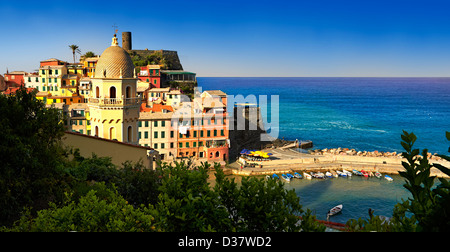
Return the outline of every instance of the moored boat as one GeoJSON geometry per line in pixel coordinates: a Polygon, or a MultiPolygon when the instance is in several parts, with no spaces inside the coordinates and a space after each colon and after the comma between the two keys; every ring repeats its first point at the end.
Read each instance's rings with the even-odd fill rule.
{"type": "Polygon", "coordinates": [[[358,171],[355,169],[352,170],[353,174],[354,174],[358,176],[362,176],[363,174],[359,171],[358,171]]]}
{"type": "Polygon", "coordinates": [[[320,179],[324,179],[325,177],[325,175],[324,174],[320,172],[316,172],[316,173],[311,172],[311,175],[315,178],[320,179]]]}
{"type": "Polygon", "coordinates": [[[332,176],[336,178],[338,177],[338,175],[336,171],[331,171],[332,176]]]}
{"type": "Polygon", "coordinates": [[[279,176],[277,174],[273,174],[272,177],[274,179],[279,179],[279,176]]]}
{"type": "Polygon", "coordinates": [[[388,176],[390,175],[385,175],[385,179],[389,181],[393,181],[392,177],[388,176]]]}
{"type": "Polygon", "coordinates": [[[306,172],[303,173],[303,174],[306,179],[311,180],[312,179],[312,175],[306,172]]]}
{"type": "Polygon", "coordinates": [[[297,172],[295,172],[294,175],[295,178],[302,179],[302,175],[297,172]]]}
{"type": "Polygon", "coordinates": [[[363,176],[367,178],[369,177],[369,175],[367,171],[363,170],[360,171],[362,175],[363,176]]]}
{"type": "Polygon", "coordinates": [[[325,174],[326,177],[331,178],[333,177],[331,173],[332,172],[327,171],[325,174]]]}
{"type": "Polygon", "coordinates": [[[339,171],[336,171],[339,176],[343,177],[347,177],[347,173],[339,171]]]}
{"type": "Polygon", "coordinates": [[[375,177],[380,178],[382,177],[381,172],[380,174],[377,170],[377,172],[375,172],[375,177]]]}
{"type": "Polygon", "coordinates": [[[293,179],[294,177],[292,174],[288,173],[286,175],[289,179],[293,179]]]}
{"type": "Polygon", "coordinates": [[[290,178],[285,174],[283,174],[281,175],[283,179],[287,182],[290,182],[290,178]]]}
{"type": "Polygon", "coordinates": [[[343,173],[345,173],[348,177],[352,176],[352,173],[351,172],[344,169],[343,168],[343,173]]]}

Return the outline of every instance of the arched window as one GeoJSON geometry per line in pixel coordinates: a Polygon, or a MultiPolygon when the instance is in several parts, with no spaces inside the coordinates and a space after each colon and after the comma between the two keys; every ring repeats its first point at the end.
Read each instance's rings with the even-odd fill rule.
{"type": "Polygon", "coordinates": [[[96,86],[96,98],[99,98],[100,95],[99,94],[100,90],[99,92],[99,88],[100,87],[96,86]]]}
{"type": "Polygon", "coordinates": [[[116,88],[113,86],[111,86],[109,92],[110,90],[110,97],[108,98],[116,98],[116,88]]]}
{"type": "Polygon", "coordinates": [[[112,127],[110,129],[110,140],[112,140],[116,138],[115,136],[116,134],[115,133],[115,129],[116,128],[112,127]]]}
{"type": "Polygon", "coordinates": [[[131,98],[131,87],[129,86],[126,87],[125,98],[131,98]]]}
{"type": "Polygon", "coordinates": [[[95,136],[98,137],[99,135],[99,130],[98,126],[95,126],[95,136]]]}
{"type": "Polygon", "coordinates": [[[127,142],[132,142],[132,126],[128,126],[128,129],[127,132],[128,130],[127,135],[127,142]]]}
{"type": "Polygon", "coordinates": [[[217,158],[220,156],[219,151],[216,151],[215,156],[217,158]]]}

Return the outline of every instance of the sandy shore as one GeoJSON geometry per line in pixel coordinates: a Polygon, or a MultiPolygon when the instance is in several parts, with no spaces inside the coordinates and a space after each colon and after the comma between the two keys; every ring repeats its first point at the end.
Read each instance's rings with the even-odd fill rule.
{"type": "MultiPolygon", "coordinates": [[[[317,171],[340,170],[345,169],[350,171],[354,169],[358,170],[362,169],[373,172],[378,171],[383,174],[398,174],[398,171],[403,171],[404,169],[401,162],[407,160],[398,155],[380,156],[370,156],[339,154],[329,152],[325,152],[310,154],[300,153],[290,149],[282,149],[278,148],[262,150],[273,154],[269,160],[265,161],[251,161],[256,167],[245,167],[241,169],[241,163],[238,161],[232,163],[228,166],[231,174],[247,176],[258,175],[266,175],[276,173],[292,173],[298,171],[317,171]]],[[[431,174],[440,177],[450,178],[436,168],[432,168],[431,174]]],[[[430,163],[439,163],[446,167],[450,167],[450,162],[443,160],[435,160],[431,159],[430,163]]]]}

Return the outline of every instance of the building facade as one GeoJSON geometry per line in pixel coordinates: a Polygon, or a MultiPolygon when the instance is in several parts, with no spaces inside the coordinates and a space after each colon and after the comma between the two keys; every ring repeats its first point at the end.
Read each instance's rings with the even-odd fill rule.
{"type": "Polygon", "coordinates": [[[117,40],[116,35],[114,35],[111,46],[103,52],[98,60],[95,70],[95,76],[91,78],[92,86],[92,92],[89,93],[87,98],[90,113],[91,135],[103,138],[134,144],[138,144],[138,126],[139,110],[141,99],[136,96],[137,79],[134,65],[128,53],[119,46],[117,40]]]}

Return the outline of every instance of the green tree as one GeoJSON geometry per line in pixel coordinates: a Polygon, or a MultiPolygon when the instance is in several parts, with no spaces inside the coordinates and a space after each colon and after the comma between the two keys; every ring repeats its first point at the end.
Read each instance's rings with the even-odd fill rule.
{"type": "MultiPolygon", "coordinates": [[[[427,148],[423,150],[421,156],[419,149],[412,149],[417,138],[414,134],[403,131],[401,144],[405,151],[401,154],[408,162],[401,162],[406,171],[400,171],[399,175],[405,178],[405,182],[404,187],[410,192],[412,197],[397,204],[394,209],[393,213],[393,217],[386,221],[378,216],[371,215],[369,220],[349,220],[347,224],[350,231],[419,231],[431,232],[434,231],[450,231],[450,184],[447,179],[439,178],[440,183],[436,184],[434,183],[436,176],[431,176],[431,168],[435,167],[445,174],[450,176],[450,169],[436,163],[430,163],[428,159],[428,153],[427,148]]],[[[450,157],[443,155],[438,155],[444,159],[450,161],[450,157]]],[[[450,133],[446,131],[446,137],[450,142],[450,133]]]]}
{"type": "Polygon", "coordinates": [[[61,197],[63,190],[67,189],[66,181],[64,174],[60,168],[62,160],[61,156],[63,151],[60,145],[60,140],[64,133],[63,118],[61,112],[53,108],[46,108],[44,104],[35,98],[35,92],[28,93],[25,88],[21,88],[13,95],[0,95],[0,207],[0,224],[6,224],[17,218],[23,207],[28,206],[38,209],[46,207],[49,200],[56,200],[61,197]]]}
{"type": "Polygon", "coordinates": [[[69,194],[66,204],[60,207],[55,204],[50,204],[50,208],[39,211],[36,218],[32,217],[28,211],[25,215],[10,228],[4,228],[3,231],[11,231],[15,232],[19,231],[36,232],[66,232],[70,231],[89,232],[140,232],[144,231],[148,232],[156,230],[153,224],[154,218],[150,215],[150,211],[145,207],[135,208],[126,201],[117,191],[107,188],[104,183],[98,183],[84,196],[77,200],[72,199],[69,194]]]}

